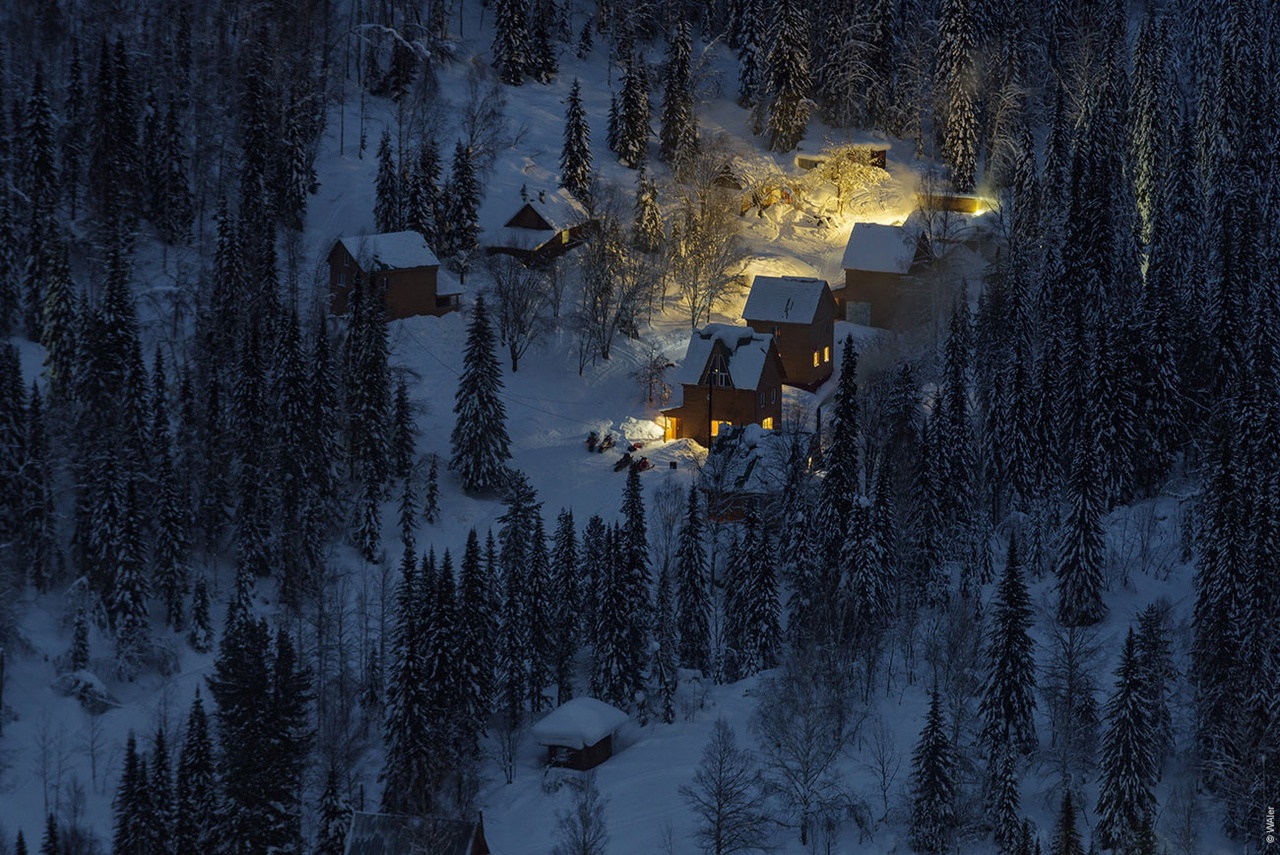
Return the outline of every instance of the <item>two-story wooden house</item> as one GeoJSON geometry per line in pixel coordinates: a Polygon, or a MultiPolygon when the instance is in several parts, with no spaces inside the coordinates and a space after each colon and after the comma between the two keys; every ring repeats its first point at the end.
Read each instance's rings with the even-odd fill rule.
{"type": "Polygon", "coordinates": [[[783,276],[756,276],[742,314],[744,321],[757,332],[772,334],[786,373],[786,383],[813,391],[831,376],[833,368],[835,302],[827,281],[814,278],[783,276]]]}
{"type": "Polygon", "coordinates": [[[773,335],[749,328],[722,324],[711,324],[693,332],[678,377],[683,399],[677,405],[663,410],[666,439],[690,438],[707,447],[724,426],[757,424],[771,430],[780,424],[782,413],[782,384],[786,375],[773,335]]]}
{"type": "Polygon", "coordinates": [[[383,293],[388,320],[421,315],[439,316],[459,309],[462,288],[447,272],[441,273],[438,259],[421,234],[413,231],[339,238],[329,255],[331,312],[342,315],[348,311],[351,291],[358,279],[383,293]]]}

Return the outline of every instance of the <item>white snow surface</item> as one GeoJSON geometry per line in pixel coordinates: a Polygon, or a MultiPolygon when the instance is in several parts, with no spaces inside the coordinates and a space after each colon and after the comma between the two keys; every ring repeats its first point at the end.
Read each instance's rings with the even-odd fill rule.
{"type": "Polygon", "coordinates": [[[603,701],[589,697],[577,697],[566,702],[550,713],[532,727],[532,734],[538,745],[581,749],[599,742],[621,728],[630,719],[627,713],[603,701]]]}
{"type": "Polygon", "coordinates": [[[843,254],[843,269],[904,274],[909,271],[915,254],[914,231],[898,226],[870,223],[856,223],[851,231],[843,254]]]}
{"type": "Polygon", "coordinates": [[[685,357],[679,373],[679,382],[685,384],[698,384],[716,343],[722,343],[729,351],[729,372],[734,388],[753,390],[757,388],[773,338],[771,334],[758,333],[749,327],[724,324],[709,324],[691,334],[685,357]]]}
{"type": "Polygon", "coordinates": [[[371,260],[375,270],[400,270],[439,265],[439,261],[421,234],[415,231],[402,231],[398,232],[342,237],[341,242],[358,262],[367,257],[371,260]]]}
{"type": "Polygon", "coordinates": [[[793,323],[811,323],[822,298],[827,282],[821,279],[789,276],[778,277],[757,275],[753,280],[749,296],[741,314],[745,320],[752,320],[793,323]]]}

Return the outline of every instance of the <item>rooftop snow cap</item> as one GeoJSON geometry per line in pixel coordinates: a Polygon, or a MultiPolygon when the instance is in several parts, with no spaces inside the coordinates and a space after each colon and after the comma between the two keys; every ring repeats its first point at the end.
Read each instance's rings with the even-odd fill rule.
{"type": "Polygon", "coordinates": [[[744,320],[807,324],[812,322],[828,285],[825,280],[806,277],[780,276],[756,276],[742,314],[744,320]]]}
{"type": "Polygon", "coordinates": [[[570,748],[579,750],[594,744],[611,735],[630,719],[627,713],[597,699],[577,696],[550,713],[532,728],[533,736],[539,745],[570,748]]]}
{"type": "Polygon", "coordinates": [[[861,223],[856,223],[852,229],[843,258],[842,268],[849,270],[903,274],[909,273],[915,254],[915,245],[910,231],[901,226],[861,223]]]}
{"type": "Polygon", "coordinates": [[[414,230],[389,233],[339,238],[340,242],[363,269],[366,263],[370,264],[369,271],[401,270],[439,265],[439,260],[422,235],[414,230]]]}
{"type": "Polygon", "coordinates": [[[755,390],[758,386],[773,338],[771,334],[757,333],[749,327],[724,324],[710,324],[699,330],[695,330],[691,336],[686,355],[680,370],[678,382],[695,385],[700,383],[717,343],[722,344],[728,352],[730,378],[734,388],[755,390]]]}

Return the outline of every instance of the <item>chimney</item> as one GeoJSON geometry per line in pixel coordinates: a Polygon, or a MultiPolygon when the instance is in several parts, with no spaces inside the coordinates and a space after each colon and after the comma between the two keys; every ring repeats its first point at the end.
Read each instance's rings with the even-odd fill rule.
{"type": "Polygon", "coordinates": [[[545,203],[545,190],[539,190],[539,202],[545,203]]]}

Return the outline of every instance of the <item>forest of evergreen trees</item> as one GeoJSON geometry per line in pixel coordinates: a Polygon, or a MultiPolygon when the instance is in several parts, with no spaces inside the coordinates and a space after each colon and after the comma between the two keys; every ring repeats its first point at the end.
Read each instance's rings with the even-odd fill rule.
{"type": "MultiPolygon", "coordinates": [[[[999,0],[490,0],[492,74],[506,87],[543,85],[559,76],[559,56],[597,57],[618,73],[609,117],[586,116],[576,80],[567,103],[561,183],[590,205],[605,206],[586,123],[607,121],[610,151],[640,174],[634,220],[616,213],[592,247],[582,303],[595,313],[588,348],[608,359],[612,334],[635,330],[639,286],[630,259],[714,221],[662,219],[651,151],[680,179],[694,170],[705,77],[692,58],[714,40],[737,56],[736,98],[768,149],[789,152],[816,124],[887,132],[944,164],[951,187],[998,197],[1002,246],[984,281],[953,306],[944,344],[857,387],[855,347],[847,341],[816,467],[797,450],[778,506],[731,525],[709,521],[700,489],[665,493],[662,533],[632,470],[615,515],[558,510],[550,526],[535,488],[508,465],[493,305],[473,302],[450,461],[419,455],[406,385],[392,373],[380,294],[366,284],[342,321],[316,300],[295,248],[317,180],[313,162],[334,105],[384,99],[400,120],[370,149],[364,127],[342,130],[342,146],[377,159],[377,227],[420,230],[440,256],[465,271],[478,239],[477,208],[498,143],[487,69],[456,139],[434,120],[438,70],[459,56],[462,0],[326,3],[41,0],[7,5],[0,73],[0,330],[44,346],[44,372],[27,387],[14,344],[0,346],[0,553],[5,591],[69,592],[78,606],[67,674],[87,669],[89,624],[112,640],[115,679],[174,669],[176,642],[217,656],[179,739],[162,731],[129,741],[115,799],[113,852],[339,852],[351,804],[405,813],[471,814],[483,756],[498,756],[509,781],[522,729],[554,703],[586,691],[655,724],[675,720],[679,667],[727,682],[777,668],[755,726],[764,734],[785,698],[813,700],[790,716],[844,746],[867,699],[917,683],[932,698],[911,763],[910,846],[928,855],[989,835],[1009,855],[1084,853],[1083,810],[1096,848],[1121,853],[1192,852],[1157,826],[1157,782],[1176,754],[1232,840],[1255,842],[1267,807],[1280,803],[1277,777],[1280,633],[1280,223],[1278,5],[1268,0],[1016,3],[999,0]],[[1177,488],[1182,562],[1194,568],[1194,603],[1156,602],[1133,618],[1111,675],[1099,626],[1109,618],[1108,594],[1144,568],[1119,566],[1106,547],[1108,513],[1177,488]],[[445,476],[506,508],[496,531],[471,531],[461,556],[418,542],[445,476]],[[328,546],[339,538],[388,572],[386,633],[358,638],[328,546]],[[168,303],[142,302],[137,257],[184,250],[198,261],[168,303]],[[1033,829],[1019,801],[1019,781],[1045,775],[1060,818],[1053,829],[1033,829]],[[380,536],[382,502],[399,502],[403,558],[394,570],[380,536]],[[379,744],[387,750],[380,780],[357,780],[355,762],[379,744]],[[1027,586],[1052,578],[1053,603],[1037,609],[1027,586]],[[234,569],[234,584],[215,584],[219,561],[234,569]]],[[[736,791],[749,821],[765,807],[707,771],[750,760],[719,727],[688,796],[695,812],[736,791]]],[[[771,798],[806,842],[831,806],[816,783],[802,792],[779,780],[771,798]]],[[[74,817],[49,816],[41,853],[107,851],[74,817]]],[[[699,845],[722,852],[723,828],[706,828],[699,845]]],[[[747,821],[732,838],[753,846],[762,830],[747,821]]],[[[4,607],[0,635],[10,637],[22,615],[4,607]]],[[[761,757],[775,778],[793,757],[761,757]]]]}

